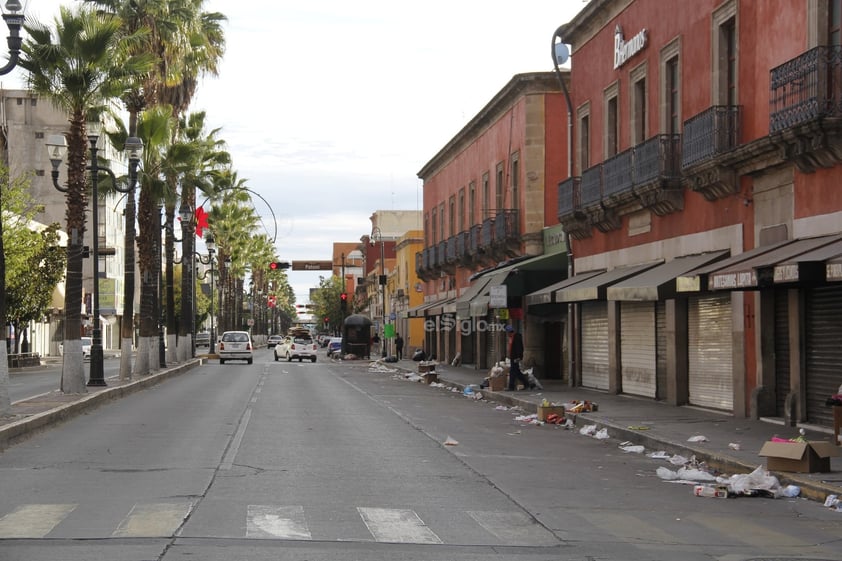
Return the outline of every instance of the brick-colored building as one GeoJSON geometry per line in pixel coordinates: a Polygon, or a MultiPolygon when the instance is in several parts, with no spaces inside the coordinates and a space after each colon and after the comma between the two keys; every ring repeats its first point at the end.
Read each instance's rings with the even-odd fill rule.
{"type": "Polygon", "coordinates": [[[661,0],[593,0],[572,20],[558,29],[561,40],[572,46],[573,176],[559,184],[558,219],[570,237],[575,275],[551,295],[554,302],[570,306],[574,320],[574,382],[585,386],[727,411],[739,416],[769,416],[822,425],[832,423],[825,399],[839,390],[842,359],[842,275],[838,275],[842,254],[841,128],[842,56],[839,25],[842,3],[838,0],[777,0],[773,2],[702,0],[681,3],[681,10],[665,10],[661,0]]]}
{"type": "MultiPolygon", "coordinates": [[[[524,331],[528,358],[541,367],[545,360],[546,323],[531,323],[523,313],[523,299],[528,293],[560,279],[566,274],[566,252],[545,255],[544,230],[557,225],[557,183],[565,177],[566,132],[562,125],[565,121],[566,107],[559,78],[552,71],[515,75],[472,120],[417,173],[423,182],[424,249],[417,254],[416,269],[424,284],[425,303],[409,311],[409,316],[425,324],[425,350],[441,361],[450,361],[460,355],[461,361],[484,369],[505,356],[504,323],[524,331]],[[507,291],[502,303],[491,300],[492,287],[502,287],[507,291]]],[[[553,318],[558,341],[550,346],[555,354],[561,346],[561,326],[563,316],[553,318]]]]}

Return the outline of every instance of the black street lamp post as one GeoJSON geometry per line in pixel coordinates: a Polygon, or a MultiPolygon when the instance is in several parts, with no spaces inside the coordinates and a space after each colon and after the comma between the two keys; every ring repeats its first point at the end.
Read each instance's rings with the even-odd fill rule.
{"type": "Polygon", "coordinates": [[[381,344],[382,351],[380,355],[384,358],[387,357],[387,350],[386,327],[388,317],[386,311],[386,282],[384,253],[384,242],[382,238],[382,234],[379,227],[375,226],[372,232],[372,246],[375,239],[380,243],[380,273],[378,281],[381,299],[381,309],[383,334],[381,344]]]}
{"type": "MultiPolygon", "coordinates": [[[[197,253],[196,258],[205,265],[210,264],[210,294],[211,302],[210,309],[211,329],[210,333],[209,354],[213,355],[215,352],[215,336],[214,313],[214,276],[215,272],[214,267],[214,254],[216,249],[216,245],[212,234],[209,233],[205,235],[205,243],[208,253],[207,260],[197,253]]],[[[204,279],[204,275],[198,277],[204,279]]],[[[195,335],[195,326],[194,328],[194,337],[195,335]]],[[[194,303],[195,306],[195,298],[194,303]]]]}
{"type": "MultiPolygon", "coordinates": [[[[123,193],[129,193],[134,186],[137,178],[137,169],[143,144],[139,138],[129,136],[124,146],[129,155],[129,184],[126,188],[119,185],[113,172],[108,168],[99,166],[97,142],[100,134],[101,124],[98,120],[86,123],[90,148],[90,163],[87,168],[91,175],[92,233],[93,303],[93,325],[91,347],[89,386],[106,386],[104,375],[102,335],[100,315],[99,259],[100,255],[99,238],[99,217],[98,184],[99,173],[103,172],[110,176],[115,189],[123,193]]],[[[54,187],[61,192],[67,192],[68,188],[59,184],[59,166],[64,160],[67,150],[66,141],[64,135],[51,135],[46,143],[52,167],[51,175],[54,187]]]]}

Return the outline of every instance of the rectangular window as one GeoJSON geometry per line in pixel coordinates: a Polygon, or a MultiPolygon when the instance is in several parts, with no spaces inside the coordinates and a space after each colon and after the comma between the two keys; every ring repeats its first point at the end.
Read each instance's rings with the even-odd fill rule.
{"type": "Polygon", "coordinates": [[[839,46],[842,42],[842,0],[830,0],[828,23],[828,40],[830,45],[839,46]]]}
{"type": "Polygon", "coordinates": [[[489,174],[485,173],[482,177],[482,219],[484,220],[490,216],[490,195],[489,174]]]}
{"type": "Polygon", "coordinates": [[[459,232],[465,232],[465,188],[463,187],[459,192],[459,209],[458,207],[459,225],[458,223],[459,232]]]}
{"type": "Polygon", "coordinates": [[[446,223],[446,218],[445,203],[441,203],[439,211],[440,227],[439,231],[440,235],[439,241],[445,241],[446,231],[445,227],[446,223]]]}
{"type": "Polygon", "coordinates": [[[590,137],[589,115],[586,115],[580,118],[579,145],[580,148],[579,153],[579,172],[580,174],[590,167],[589,147],[590,145],[590,137]]]}
{"type": "Polygon", "coordinates": [[[516,153],[512,154],[510,167],[511,175],[511,201],[510,208],[515,210],[519,209],[519,155],[516,153]]]}
{"type": "Polygon", "coordinates": [[[437,209],[433,208],[431,217],[430,244],[431,246],[436,244],[438,240],[437,239],[437,209]]]}
{"type": "Polygon", "coordinates": [[[501,210],[505,208],[504,174],[504,165],[502,162],[497,164],[496,169],[495,192],[495,206],[492,213],[494,215],[501,210]]]}
{"type": "Polygon", "coordinates": [[[468,221],[469,226],[472,226],[476,224],[476,186],[474,181],[469,184],[469,193],[468,210],[469,214],[468,221]]]}
{"type": "Polygon", "coordinates": [[[456,199],[455,195],[450,197],[449,204],[449,235],[453,237],[456,233],[456,199]]]}
{"type": "Polygon", "coordinates": [[[605,149],[605,157],[609,158],[617,154],[619,150],[619,122],[618,99],[615,95],[606,100],[606,126],[605,149]]]}
{"type": "Polygon", "coordinates": [[[666,133],[671,134],[677,134],[680,130],[680,94],[678,56],[666,60],[665,69],[665,89],[666,111],[666,133]]]}
{"type": "Polygon", "coordinates": [[[633,82],[632,91],[632,137],[631,142],[633,146],[642,143],[647,137],[647,106],[646,79],[645,75],[633,82]]]}

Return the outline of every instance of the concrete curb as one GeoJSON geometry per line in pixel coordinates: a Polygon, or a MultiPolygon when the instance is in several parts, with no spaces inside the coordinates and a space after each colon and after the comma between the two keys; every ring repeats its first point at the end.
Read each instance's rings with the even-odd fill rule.
{"type": "Polygon", "coordinates": [[[189,361],[125,384],[104,389],[46,411],[29,416],[9,424],[0,428],[0,452],[11,445],[19,442],[39,431],[63,422],[112,400],[121,398],[141,390],[146,389],[183,373],[203,363],[202,359],[193,359],[189,361]]]}

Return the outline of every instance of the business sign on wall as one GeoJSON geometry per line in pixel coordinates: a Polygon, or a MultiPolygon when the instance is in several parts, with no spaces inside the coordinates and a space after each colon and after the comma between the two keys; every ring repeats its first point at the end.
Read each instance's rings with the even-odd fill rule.
{"type": "Polygon", "coordinates": [[[626,42],[621,28],[618,24],[615,29],[614,42],[614,69],[616,70],[624,64],[631,58],[645,47],[647,42],[647,32],[644,28],[626,42]]]}

